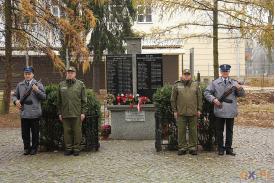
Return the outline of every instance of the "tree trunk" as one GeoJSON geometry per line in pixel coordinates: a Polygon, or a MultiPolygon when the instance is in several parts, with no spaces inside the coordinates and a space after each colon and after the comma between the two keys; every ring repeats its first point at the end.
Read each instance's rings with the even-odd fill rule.
{"type": "Polygon", "coordinates": [[[11,0],[5,0],[5,8],[4,12],[5,16],[5,66],[4,85],[5,90],[4,88],[3,100],[2,113],[5,114],[9,113],[10,103],[11,86],[12,80],[12,29],[12,19],[11,14],[12,16],[11,5],[11,0]]]}
{"type": "Polygon", "coordinates": [[[267,74],[270,75],[274,74],[273,69],[273,56],[272,49],[270,46],[267,50],[267,58],[268,60],[267,64],[268,62],[267,67],[269,67],[265,70],[267,70],[267,74]]]}
{"type": "MultiPolygon", "coordinates": [[[[273,55],[273,49],[274,45],[272,46],[271,44],[269,47],[268,45],[267,52],[268,64],[268,68],[267,70],[269,75],[275,74],[274,73],[273,67],[274,69],[273,62],[274,64],[273,55]]],[[[274,19],[273,16],[273,11],[272,12],[270,9],[268,18],[268,22],[272,27],[273,19],[274,19]]]]}
{"type": "Polygon", "coordinates": [[[214,0],[213,17],[213,61],[214,77],[215,79],[219,77],[219,69],[218,52],[218,0],[214,0]]]}

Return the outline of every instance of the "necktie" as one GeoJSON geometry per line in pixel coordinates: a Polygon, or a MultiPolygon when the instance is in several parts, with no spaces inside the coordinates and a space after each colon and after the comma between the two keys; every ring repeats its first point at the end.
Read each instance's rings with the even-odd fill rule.
{"type": "Polygon", "coordinates": [[[224,81],[225,85],[226,83],[226,78],[224,81]]]}
{"type": "Polygon", "coordinates": [[[29,86],[29,81],[26,81],[26,85],[29,86]]]}

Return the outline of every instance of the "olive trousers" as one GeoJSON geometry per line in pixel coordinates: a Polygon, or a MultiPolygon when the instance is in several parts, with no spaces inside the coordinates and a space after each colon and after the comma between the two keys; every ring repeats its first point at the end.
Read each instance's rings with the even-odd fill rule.
{"type": "Polygon", "coordinates": [[[82,123],[80,119],[80,117],[73,117],[71,118],[64,118],[63,121],[64,137],[65,149],[69,151],[78,151],[78,153],[81,149],[80,150],[80,145],[82,137],[82,123]]]}
{"type": "Polygon", "coordinates": [[[198,139],[197,134],[197,117],[195,116],[186,116],[180,115],[177,122],[178,130],[178,146],[179,150],[183,150],[187,151],[188,150],[197,150],[197,143],[198,139]],[[187,137],[186,139],[187,131],[187,126],[189,131],[189,135],[188,137],[189,141],[187,144],[187,137]]]}

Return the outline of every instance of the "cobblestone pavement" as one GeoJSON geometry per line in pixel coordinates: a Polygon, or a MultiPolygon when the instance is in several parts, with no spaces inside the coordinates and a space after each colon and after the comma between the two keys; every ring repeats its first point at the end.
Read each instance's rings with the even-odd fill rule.
{"type": "Polygon", "coordinates": [[[98,152],[82,152],[80,156],[76,157],[64,157],[62,152],[58,152],[40,153],[35,156],[22,156],[22,145],[19,129],[0,129],[0,182],[22,183],[23,182],[59,182],[128,182],[181,182],[185,183],[192,182],[263,182],[273,182],[273,155],[273,129],[240,127],[236,126],[234,133],[234,146],[237,156],[233,157],[229,156],[219,156],[213,152],[200,152],[198,156],[187,155],[178,157],[175,151],[165,151],[157,153],[154,148],[154,141],[102,141],[100,151],[98,152]]]}

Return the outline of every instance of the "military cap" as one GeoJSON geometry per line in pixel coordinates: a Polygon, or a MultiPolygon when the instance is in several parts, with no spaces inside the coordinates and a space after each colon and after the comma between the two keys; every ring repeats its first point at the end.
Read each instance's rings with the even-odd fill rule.
{"type": "Polygon", "coordinates": [[[184,69],[183,72],[183,74],[189,73],[190,75],[191,73],[190,69],[184,69]]]}
{"type": "Polygon", "coordinates": [[[76,69],[73,67],[72,66],[68,67],[69,68],[65,71],[71,71],[76,72],[76,69]]]}
{"type": "Polygon", "coordinates": [[[33,67],[29,66],[28,66],[24,68],[23,71],[29,73],[34,73],[34,71],[33,67]]]}
{"type": "Polygon", "coordinates": [[[227,64],[224,64],[220,65],[220,70],[221,72],[225,72],[230,71],[231,66],[227,64]]]}

